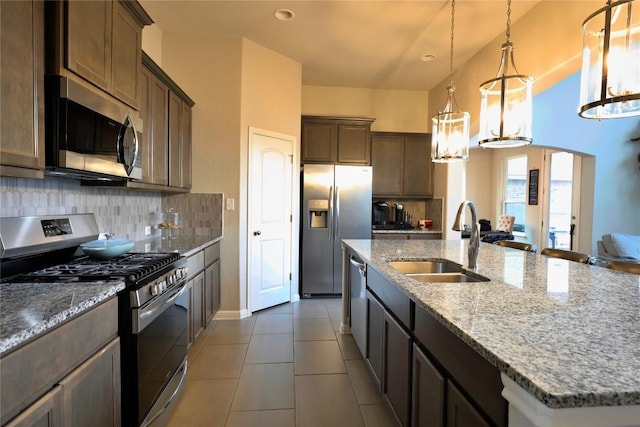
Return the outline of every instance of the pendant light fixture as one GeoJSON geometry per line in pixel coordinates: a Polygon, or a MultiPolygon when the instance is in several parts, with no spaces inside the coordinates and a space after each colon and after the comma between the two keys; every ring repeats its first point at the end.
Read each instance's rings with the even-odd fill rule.
{"type": "Polygon", "coordinates": [[[470,114],[459,109],[455,99],[455,87],[453,83],[453,57],[454,35],[455,0],[451,0],[451,22],[450,65],[449,82],[447,87],[448,95],[447,102],[444,111],[439,112],[432,117],[432,147],[431,158],[433,162],[440,163],[469,160],[469,148],[470,114]]]}
{"type": "Polygon", "coordinates": [[[511,12],[511,0],[508,0],[506,41],[502,46],[502,53],[499,70],[496,77],[485,82],[480,85],[481,98],[480,121],[478,144],[482,147],[500,148],[525,146],[532,143],[533,91],[534,77],[518,74],[513,58],[513,45],[510,40],[511,12]]]}
{"type": "Polygon", "coordinates": [[[614,2],[608,0],[605,6],[592,14],[583,22],[583,60],[581,74],[580,101],[579,113],[580,117],[601,119],[640,116],[640,10],[631,8],[636,0],[623,0],[614,2]]]}

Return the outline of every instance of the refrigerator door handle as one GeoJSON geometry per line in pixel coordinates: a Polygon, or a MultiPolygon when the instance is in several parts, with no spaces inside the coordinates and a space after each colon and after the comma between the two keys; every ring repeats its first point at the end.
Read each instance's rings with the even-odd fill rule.
{"type": "Polygon", "coordinates": [[[329,206],[328,210],[330,217],[328,218],[329,228],[329,237],[331,241],[333,241],[334,225],[334,217],[335,219],[334,212],[334,187],[330,185],[329,192],[329,206]]]}
{"type": "Polygon", "coordinates": [[[335,229],[334,240],[337,240],[339,235],[339,231],[340,211],[340,188],[336,185],[335,196],[335,229]]]}

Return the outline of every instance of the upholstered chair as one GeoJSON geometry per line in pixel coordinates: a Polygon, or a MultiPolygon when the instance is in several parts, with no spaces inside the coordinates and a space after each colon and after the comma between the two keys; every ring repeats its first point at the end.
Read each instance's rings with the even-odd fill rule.
{"type": "Polygon", "coordinates": [[[498,221],[497,225],[496,230],[511,233],[513,232],[513,229],[515,220],[515,216],[507,215],[501,215],[498,221]]]}

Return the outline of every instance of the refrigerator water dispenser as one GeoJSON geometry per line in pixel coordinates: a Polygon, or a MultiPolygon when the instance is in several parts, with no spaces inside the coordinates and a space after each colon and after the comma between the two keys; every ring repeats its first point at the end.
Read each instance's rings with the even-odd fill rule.
{"type": "Polygon", "coordinates": [[[309,228],[328,228],[328,212],[329,200],[316,200],[308,200],[309,228]]]}

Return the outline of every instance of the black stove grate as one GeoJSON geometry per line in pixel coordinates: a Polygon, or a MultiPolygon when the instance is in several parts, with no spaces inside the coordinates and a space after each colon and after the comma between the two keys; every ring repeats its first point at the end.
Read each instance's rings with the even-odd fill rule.
{"type": "Polygon", "coordinates": [[[41,282],[49,280],[84,281],[106,280],[120,278],[130,283],[138,283],[144,278],[158,271],[171,264],[180,258],[179,253],[128,253],[112,259],[103,260],[86,257],[79,258],[69,262],[8,278],[5,278],[1,281],[22,282],[32,281],[41,282]]]}

